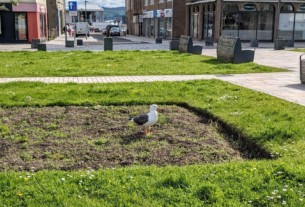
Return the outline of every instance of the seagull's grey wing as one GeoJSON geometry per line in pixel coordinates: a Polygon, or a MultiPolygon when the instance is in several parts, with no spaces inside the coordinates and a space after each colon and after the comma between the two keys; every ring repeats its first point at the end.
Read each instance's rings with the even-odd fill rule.
{"type": "Polygon", "coordinates": [[[146,114],[142,114],[144,115],[137,116],[132,119],[136,124],[141,125],[146,124],[144,123],[148,122],[149,116],[146,114]]]}

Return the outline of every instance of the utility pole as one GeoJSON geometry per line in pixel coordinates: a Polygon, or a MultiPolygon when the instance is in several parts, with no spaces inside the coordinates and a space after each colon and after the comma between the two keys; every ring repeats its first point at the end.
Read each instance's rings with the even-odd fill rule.
{"type": "Polygon", "coordinates": [[[64,0],[64,17],[65,21],[63,22],[65,22],[64,29],[65,27],[64,33],[65,31],[65,47],[67,47],[67,30],[66,15],[66,1],[64,0]]]}
{"type": "Polygon", "coordinates": [[[88,1],[85,1],[85,22],[89,22],[87,20],[87,12],[86,5],[88,1]]]}

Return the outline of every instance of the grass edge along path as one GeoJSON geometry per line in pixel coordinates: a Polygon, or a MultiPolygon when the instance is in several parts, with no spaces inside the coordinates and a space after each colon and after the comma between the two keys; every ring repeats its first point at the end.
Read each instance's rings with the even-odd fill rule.
{"type": "Polygon", "coordinates": [[[283,69],[265,66],[250,62],[250,63],[237,64],[223,63],[212,57],[182,53],[174,51],[128,51],[94,52],[71,51],[69,52],[0,52],[0,77],[73,77],[96,76],[120,76],[143,75],[184,75],[207,74],[234,74],[251,73],[274,72],[279,72],[288,71],[283,69]]]}
{"type": "Polygon", "coordinates": [[[235,128],[240,135],[261,145],[274,155],[278,159],[272,160],[255,160],[243,162],[233,162],[216,165],[199,165],[178,167],[170,166],[160,168],[152,166],[143,167],[139,166],[115,169],[108,169],[67,172],[58,171],[20,172],[0,172],[0,198],[2,206],[279,206],[283,205],[292,206],[304,206],[305,186],[304,143],[304,126],[303,122],[305,115],[304,107],[267,95],[217,80],[175,82],[100,84],[64,84],[16,83],[0,84],[0,99],[1,107],[23,106],[82,105],[121,105],[148,104],[152,103],[163,104],[175,103],[186,104],[204,113],[208,113],[235,128]]]}

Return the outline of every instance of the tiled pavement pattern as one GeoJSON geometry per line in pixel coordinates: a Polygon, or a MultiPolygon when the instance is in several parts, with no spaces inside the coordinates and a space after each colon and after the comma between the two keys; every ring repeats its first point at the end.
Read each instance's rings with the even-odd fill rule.
{"type": "MultiPolygon", "coordinates": [[[[84,83],[102,83],[125,82],[140,82],[163,81],[179,81],[205,79],[218,79],[226,81],[252,89],[266,93],[292,102],[300,104],[305,106],[305,85],[301,84],[299,76],[300,70],[300,62],[299,58],[302,53],[292,52],[285,50],[273,50],[273,43],[259,43],[259,48],[255,49],[255,62],[259,64],[282,68],[288,69],[290,72],[252,74],[220,75],[194,75],[150,76],[121,76],[99,77],[50,77],[28,78],[0,78],[0,83],[4,83],[14,81],[39,81],[47,83],[65,83],[69,82],[84,83]]],[[[162,44],[154,44],[155,39],[132,36],[128,36],[123,38],[133,41],[130,43],[114,44],[114,50],[158,50],[162,49],[168,50],[169,46],[169,41],[164,39],[162,44]]],[[[76,46],[73,50],[91,50],[95,51],[103,50],[103,45],[91,37],[84,41],[84,46],[76,46]]],[[[65,50],[71,49],[63,47],[64,41],[64,37],[62,36],[48,43],[47,47],[50,51],[65,50]]],[[[29,44],[16,45],[8,44],[0,44],[0,51],[23,50],[27,50],[32,51],[29,44]]],[[[216,47],[204,47],[202,55],[216,56],[216,47]]],[[[295,43],[295,47],[305,48],[305,43],[295,43]]],[[[242,48],[247,48],[250,43],[244,43],[242,48]]],[[[204,43],[194,41],[194,44],[199,44],[204,45],[204,43]]]]}

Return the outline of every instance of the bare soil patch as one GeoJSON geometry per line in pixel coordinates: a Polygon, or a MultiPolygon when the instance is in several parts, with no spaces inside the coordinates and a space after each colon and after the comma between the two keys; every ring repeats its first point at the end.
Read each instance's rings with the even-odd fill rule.
{"type": "Polygon", "coordinates": [[[150,106],[104,106],[82,107],[77,106],[57,107],[44,107],[40,108],[30,107],[0,109],[0,170],[27,170],[56,169],[69,170],[82,169],[90,167],[94,169],[124,166],[129,165],[155,165],[159,166],[170,165],[182,165],[202,163],[217,163],[226,161],[243,159],[243,155],[219,132],[217,125],[205,117],[199,116],[185,108],[173,105],[159,106],[159,122],[152,127],[152,134],[147,136],[143,133],[143,129],[129,121],[129,117],[147,112],[150,106]]]}

